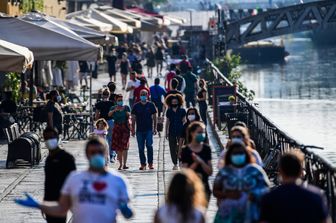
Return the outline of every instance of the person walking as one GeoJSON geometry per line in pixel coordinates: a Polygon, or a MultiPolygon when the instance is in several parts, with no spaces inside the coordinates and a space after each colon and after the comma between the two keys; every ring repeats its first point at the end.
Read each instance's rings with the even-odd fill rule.
{"type": "Polygon", "coordinates": [[[132,114],[132,136],[136,135],[138,146],[140,162],[141,166],[140,166],[139,170],[145,170],[148,161],[149,169],[154,169],[153,164],[153,137],[156,133],[157,125],[156,120],[157,122],[157,111],[155,105],[151,102],[148,101],[148,93],[145,89],[140,92],[140,102],[136,103],[133,107],[131,114],[132,114]],[[147,149],[147,160],[145,154],[145,144],[147,149]],[[136,126],[136,131],[134,130],[136,126]]]}
{"type": "Polygon", "coordinates": [[[180,95],[176,94],[177,95],[171,95],[166,98],[165,103],[168,108],[166,115],[167,120],[166,121],[166,138],[168,139],[169,143],[170,153],[172,161],[174,165],[173,170],[177,170],[178,168],[177,163],[178,165],[178,151],[181,146],[179,143],[181,135],[182,135],[183,125],[186,121],[186,112],[184,108],[182,108],[183,103],[183,99],[180,95]]]}
{"type": "Polygon", "coordinates": [[[146,54],[146,63],[148,75],[148,78],[152,78],[153,76],[153,69],[155,66],[155,55],[152,47],[150,47],[148,52],[146,54]]]}
{"type": "Polygon", "coordinates": [[[178,65],[179,68],[181,72],[181,74],[185,74],[190,70],[188,69],[193,67],[192,66],[190,62],[189,63],[187,56],[185,55],[183,55],[181,56],[182,60],[178,65]]]}
{"type": "Polygon", "coordinates": [[[132,71],[130,74],[130,79],[127,84],[126,91],[130,93],[128,95],[129,103],[129,107],[132,108],[134,104],[134,90],[140,86],[140,80],[136,79],[136,73],[132,71]]]}
{"type": "Polygon", "coordinates": [[[124,90],[126,86],[127,76],[128,74],[131,70],[131,65],[126,53],[123,53],[122,56],[121,60],[119,62],[118,66],[120,69],[121,76],[122,78],[122,89],[124,90]]]}
{"type": "Polygon", "coordinates": [[[151,100],[155,105],[158,111],[158,117],[161,117],[161,113],[163,112],[163,104],[162,99],[166,94],[166,92],[162,86],[160,86],[160,78],[155,78],[154,83],[154,85],[150,87],[150,90],[151,100]]]}
{"type": "Polygon", "coordinates": [[[60,105],[58,104],[61,102],[62,98],[57,90],[51,90],[48,96],[49,97],[49,101],[47,102],[46,109],[48,115],[47,120],[47,127],[54,128],[56,128],[58,132],[61,136],[63,128],[63,113],[60,105]]]}
{"type": "Polygon", "coordinates": [[[265,223],[281,223],[279,222],[294,223],[321,222],[326,223],[331,221],[325,195],[321,191],[321,189],[303,182],[301,178],[303,175],[304,154],[298,151],[286,153],[280,158],[279,165],[279,174],[281,181],[281,185],[272,190],[261,199],[261,209],[260,222],[265,223]]]}
{"type": "Polygon", "coordinates": [[[117,152],[117,157],[119,162],[119,166],[118,170],[124,169],[124,170],[128,169],[127,164],[127,159],[129,146],[130,132],[130,126],[129,122],[130,116],[130,110],[129,106],[123,104],[123,97],[121,94],[116,96],[116,101],[117,105],[112,107],[109,112],[109,116],[113,118],[114,122],[114,127],[112,137],[112,145],[113,149],[117,152]]]}
{"type": "Polygon", "coordinates": [[[206,83],[204,79],[201,79],[199,82],[199,90],[197,94],[197,99],[199,107],[200,113],[202,120],[206,126],[207,124],[207,94],[206,83]]]}
{"type": "Polygon", "coordinates": [[[250,222],[258,222],[260,213],[259,209],[260,205],[259,201],[264,194],[269,190],[270,183],[266,174],[260,166],[255,164],[253,157],[242,140],[235,140],[229,147],[225,157],[225,165],[218,173],[215,179],[213,189],[213,195],[217,198],[218,208],[214,223],[231,222],[241,223],[250,222]]]}
{"type": "Polygon", "coordinates": [[[176,71],[175,73],[176,67],[176,66],[173,62],[172,64],[170,64],[169,71],[166,75],[165,78],[165,87],[166,91],[170,91],[171,89],[171,83],[172,79],[176,76],[176,71]]]}
{"type": "Polygon", "coordinates": [[[204,192],[202,183],[200,179],[195,173],[194,171],[187,169],[182,170],[182,171],[175,173],[169,185],[166,197],[166,202],[156,211],[154,219],[154,223],[205,223],[204,209],[206,208],[207,204],[204,192]]]}
{"type": "MultiPolygon", "coordinates": [[[[44,201],[57,201],[59,200],[62,187],[66,179],[70,172],[76,170],[75,160],[73,156],[64,150],[59,147],[59,137],[57,129],[48,127],[43,131],[43,135],[45,142],[45,144],[49,152],[45,162],[44,173],[45,171],[44,194],[44,201]]],[[[66,215],[59,217],[54,217],[46,214],[46,219],[47,223],[66,223],[66,215]]]]}
{"type": "Polygon", "coordinates": [[[116,93],[115,95],[116,87],[116,83],[114,82],[109,82],[107,85],[108,88],[110,92],[109,100],[114,103],[115,103],[115,99],[116,93]]]}
{"type": "Polygon", "coordinates": [[[184,77],[186,84],[186,88],[184,89],[186,104],[187,108],[191,107],[190,106],[190,103],[194,108],[195,106],[195,100],[197,93],[197,76],[192,72],[192,68],[188,68],[188,71],[185,75],[184,73],[184,77]]]}
{"type": "Polygon", "coordinates": [[[157,48],[155,53],[155,57],[157,68],[157,77],[162,76],[162,72],[163,66],[164,57],[163,48],[161,44],[157,44],[157,48]]]}
{"type": "Polygon", "coordinates": [[[133,215],[133,211],[127,206],[130,200],[127,182],[122,175],[112,170],[109,170],[105,165],[104,155],[107,149],[102,138],[91,138],[86,144],[85,152],[89,163],[89,169],[82,171],[74,171],[68,176],[62,188],[60,198],[58,203],[42,204],[37,201],[26,193],[26,199],[15,199],[15,202],[20,205],[41,210],[44,214],[52,216],[66,216],[67,212],[71,209],[72,213],[72,223],[93,223],[97,222],[102,223],[107,223],[116,222],[118,208],[125,218],[131,218],[133,215]]]}
{"type": "Polygon", "coordinates": [[[87,61],[80,61],[78,62],[79,64],[79,72],[80,82],[80,86],[81,88],[84,87],[88,88],[88,82],[87,77],[90,71],[89,66],[87,61]],[[82,84],[84,78],[85,86],[82,85],[82,84]]]}
{"type": "Polygon", "coordinates": [[[114,106],[115,105],[115,101],[111,101],[110,98],[110,93],[109,89],[105,88],[103,91],[102,96],[102,100],[96,103],[95,107],[96,109],[95,116],[95,120],[98,120],[102,118],[105,119],[108,124],[108,129],[106,138],[108,145],[108,150],[110,157],[110,162],[114,162],[115,160],[116,154],[112,146],[112,134],[114,126],[113,118],[108,115],[110,108],[114,106]]]}
{"type": "Polygon", "coordinates": [[[206,196],[208,201],[210,200],[211,192],[208,180],[209,176],[211,176],[213,172],[212,165],[212,157],[211,150],[210,146],[204,143],[206,138],[205,129],[205,125],[200,122],[193,122],[189,127],[187,132],[188,138],[188,144],[182,148],[181,159],[182,167],[189,168],[193,170],[200,176],[203,183],[206,196]]]}
{"type": "Polygon", "coordinates": [[[116,71],[117,73],[116,64],[118,59],[116,50],[114,49],[116,48],[112,48],[112,50],[109,55],[106,56],[107,63],[108,67],[108,71],[111,83],[112,81],[116,82],[116,71]]]}

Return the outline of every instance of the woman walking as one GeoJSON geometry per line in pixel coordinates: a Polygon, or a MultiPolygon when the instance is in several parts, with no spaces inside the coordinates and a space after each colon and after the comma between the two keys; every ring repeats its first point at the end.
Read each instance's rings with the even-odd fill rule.
{"type": "Polygon", "coordinates": [[[157,47],[155,54],[155,58],[157,67],[157,77],[162,76],[162,72],[163,66],[164,57],[163,48],[161,44],[158,44],[157,47]]]}
{"type": "Polygon", "coordinates": [[[181,157],[182,167],[189,168],[193,170],[200,176],[204,186],[204,188],[208,201],[210,200],[211,192],[208,180],[209,176],[211,176],[213,171],[212,166],[212,161],[211,148],[206,144],[204,142],[206,138],[205,127],[204,123],[198,122],[193,122],[188,128],[187,132],[188,140],[188,144],[182,148],[181,157]]]}
{"type": "Polygon", "coordinates": [[[124,88],[122,88],[124,91],[126,84],[127,80],[127,76],[128,74],[131,70],[131,65],[129,59],[127,59],[127,55],[128,54],[124,53],[122,54],[122,58],[119,63],[120,71],[122,79],[122,87],[124,88]]]}
{"type": "Polygon", "coordinates": [[[148,75],[148,78],[152,78],[153,76],[153,69],[155,66],[155,55],[152,47],[150,47],[149,50],[146,55],[146,63],[148,75]]]}
{"type": "Polygon", "coordinates": [[[207,124],[207,94],[206,83],[204,79],[201,79],[199,82],[199,90],[197,96],[197,100],[199,104],[200,113],[202,120],[206,126],[207,124]]]}
{"type": "Polygon", "coordinates": [[[178,168],[177,164],[178,158],[178,156],[179,140],[182,134],[183,125],[186,121],[186,112],[184,108],[182,108],[183,103],[183,99],[181,95],[175,94],[171,95],[170,95],[166,98],[165,103],[168,108],[166,115],[167,120],[166,123],[166,138],[167,138],[169,142],[170,152],[171,158],[174,165],[173,170],[177,170],[178,168]]]}
{"type": "Polygon", "coordinates": [[[176,173],[171,180],[166,199],[166,203],[158,209],[155,215],[154,223],[205,223],[205,218],[203,212],[207,204],[204,192],[202,183],[199,178],[192,170],[185,169],[180,172],[176,173]]]}
{"type": "Polygon", "coordinates": [[[109,112],[109,116],[113,118],[114,122],[114,126],[112,136],[112,147],[117,153],[117,157],[119,162],[119,166],[118,170],[125,169],[123,170],[128,169],[127,164],[126,166],[129,145],[130,133],[130,127],[129,123],[130,115],[130,109],[127,105],[123,105],[123,96],[121,95],[117,95],[116,97],[116,101],[117,105],[112,107],[109,112]]]}
{"type": "Polygon", "coordinates": [[[214,196],[217,198],[218,207],[218,211],[216,215],[215,223],[232,222],[238,223],[253,222],[258,222],[259,216],[259,203],[262,196],[268,191],[270,183],[266,174],[261,167],[255,164],[254,159],[252,155],[242,140],[236,140],[231,143],[225,156],[225,166],[220,170],[215,179],[213,191],[214,196]]]}

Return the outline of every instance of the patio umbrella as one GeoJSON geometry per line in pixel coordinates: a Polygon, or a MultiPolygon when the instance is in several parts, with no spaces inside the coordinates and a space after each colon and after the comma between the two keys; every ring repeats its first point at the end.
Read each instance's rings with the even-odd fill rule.
{"type": "Polygon", "coordinates": [[[14,43],[26,47],[32,51],[36,60],[79,60],[96,61],[98,56],[99,47],[96,45],[82,38],[70,30],[53,22],[48,21],[42,16],[31,14],[26,15],[26,16],[19,18],[0,16],[0,39],[14,43]]]}
{"type": "Polygon", "coordinates": [[[104,13],[95,9],[96,8],[89,8],[91,9],[84,10],[77,12],[71,13],[66,16],[67,19],[79,19],[83,20],[83,18],[96,20],[97,21],[108,24],[112,25],[112,28],[111,33],[120,34],[125,34],[132,33],[133,31],[132,27],[131,27],[125,23],[119,20],[118,19],[104,13]]]}
{"type": "Polygon", "coordinates": [[[70,19],[68,21],[74,24],[86,27],[97,30],[101,32],[108,33],[111,31],[112,31],[113,26],[112,25],[87,16],[80,15],[80,16],[73,17],[70,19]]]}
{"type": "Polygon", "coordinates": [[[23,72],[28,68],[32,66],[34,59],[33,54],[30,50],[25,47],[20,46],[3,40],[0,40],[0,71],[3,72],[23,72]]]}
{"type": "Polygon", "coordinates": [[[122,10],[110,7],[109,7],[103,6],[105,7],[99,7],[95,9],[102,12],[105,14],[115,18],[127,24],[133,28],[133,29],[137,29],[141,28],[141,21],[129,15],[128,15],[122,10]]]}

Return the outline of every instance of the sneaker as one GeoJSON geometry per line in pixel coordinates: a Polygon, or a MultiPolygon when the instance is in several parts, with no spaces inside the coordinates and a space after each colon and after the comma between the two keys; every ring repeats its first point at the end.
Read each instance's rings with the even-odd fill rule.
{"type": "Polygon", "coordinates": [[[176,165],[175,164],[172,170],[178,170],[178,166],[176,165]]]}
{"type": "Polygon", "coordinates": [[[153,170],[154,169],[153,164],[149,164],[149,169],[153,170]]]}

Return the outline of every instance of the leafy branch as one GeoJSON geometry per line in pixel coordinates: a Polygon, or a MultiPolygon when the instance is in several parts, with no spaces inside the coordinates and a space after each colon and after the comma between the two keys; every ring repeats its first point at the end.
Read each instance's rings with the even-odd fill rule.
{"type": "Polygon", "coordinates": [[[217,66],[220,71],[228,78],[228,80],[237,86],[240,93],[245,96],[248,100],[253,100],[255,96],[255,92],[252,90],[247,89],[247,88],[240,80],[242,74],[239,68],[239,66],[241,63],[241,59],[239,55],[227,55],[223,58],[216,58],[213,62],[215,66],[217,66]]]}

